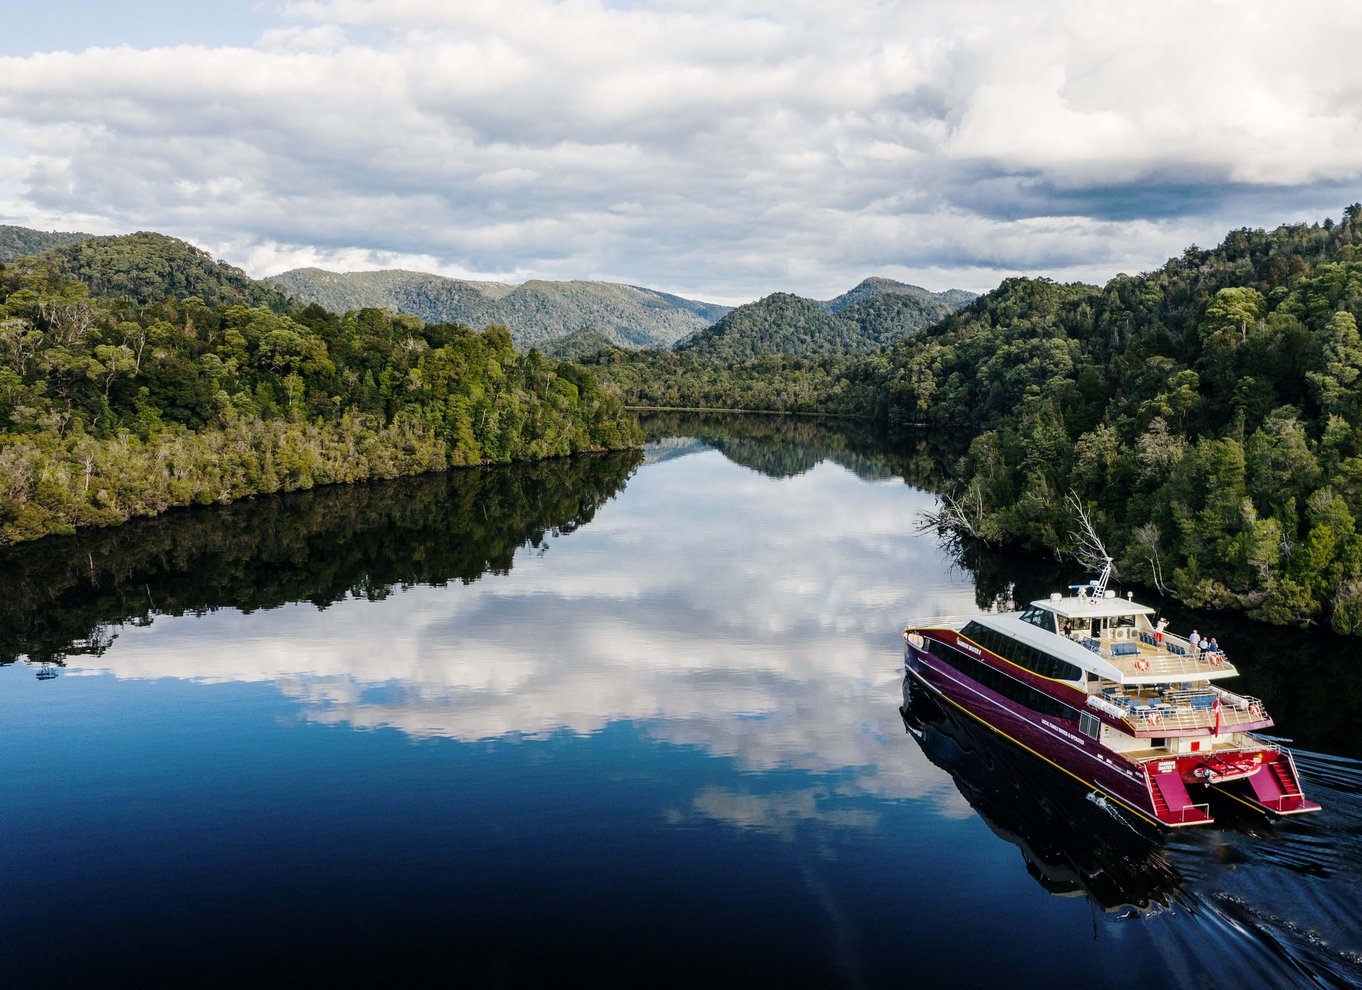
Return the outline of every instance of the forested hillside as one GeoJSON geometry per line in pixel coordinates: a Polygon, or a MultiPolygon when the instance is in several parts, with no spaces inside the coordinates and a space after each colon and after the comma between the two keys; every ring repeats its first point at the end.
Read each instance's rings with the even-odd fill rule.
{"type": "Polygon", "coordinates": [[[918,286],[882,277],[872,277],[867,278],[847,292],[822,304],[831,312],[839,315],[854,304],[880,297],[891,296],[902,296],[919,303],[925,308],[937,308],[939,318],[977,299],[977,293],[956,289],[934,292],[918,286]]]}
{"type": "Polygon", "coordinates": [[[256,281],[237,268],[215,260],[208,253],[181,240],[151,231],[127,235],[87,238],[49,251],[45,260],[57,274],[82,282],[95,297],[113,297],[143,304],[195,297],[208,306],[235,304],[268,307],[280,312],[296,307],[293,298],[271,286],[256,281]]]}
{"type": "Polygon", "coordinates": [[[168,266],[145,273],[133,262],[151,242],[140,234],[121,250],[48,254],[0,266],[0,544],[160,512],[172,506],[231,500],[241,496],[471,465],[533,459],[635,444],[641,434],[616,397],[580,367],[514,351],[504,327],[483,332],[368,308],[337,316],[317,306],[288,308],[272,289],[260,298],[287,311],[225,299],[212,305],[213,263],[191,252],[185,271],[177,268],[181,242],[172,242],[168,266]],[[61,274],[71,263],[107,296],[95,297],[86,285],[61,274]]]}
{"type": "Polygon", "coordinates": [[[733,362],[769,354],[804,356],[814,354],[846,354],[868,349],[855,324],[834,315],[817,302],[788,293],[778,292],[753,303],[738,307],[714,325],[677,344],[676,350],[719,361],[733,362]]]}
{"type": "Polygon", "coordinates": [[[827,303],[779,292],[733,310],[714,325],[677,344],[676,350],[727,363],[771,355],[782,355],[793,358],[870,352],[934,324],[975,297],[959,290],[938,294],[907,284],[881,278],[871,278],[827,303]]]}
{"type": "MultiPolygon", "coordinates": [[[[866,353],[799,354],[805,337],[854,351],[846,330],[910,324],[931,300],[868,283],[825,305],[782,294],[738,311],[678,352],[597,349],[582,367],[515,351],[505,328],[483,333],[372,308],[337,315],[315,304],[303,308],[175,239],[151,235],[90,239],[0,267],[0,543],[246,494],[631,444],[639,436],[616,396],[635,405],[769,410],[858,416],[924,428],[969,450],[947,473],[947,523],[969,538],[1063,549],[1074,528],[1071,494],[1091,510],[1125,577],[1169,590],[1190,604],[1239,608],[1277,624],[1328,621],[1341,632],[1362,633],[1362,279],[1362,206],[1354,205],[1339,222],[1233,232],[1214,250],[1191,248],[1152,273],[1117,277],[1103,287],[1014,278],[934,324],[866,353]]],[[[601,347],[603,335],[583,329],[562,343],[565,354],[601,347]]]]}
{"type": "Polygon", "coordinates": [[[1214,251],[1190,249],[1154,273],[1114,279],[1103,288],[1014,279],[936,329],[928,340],[894,350],[887,380],[891,415],[974,436],[957,491],[963,526],[984,537],[1063,548],[1074,525],[1065,497],[1071,490],[1092,507],[1126,577],[1169,589],[1193,605],[1240,607],[1269,622],[1298,623],[1326,617],[1339,632],[1362,632],[1362,416],[1362,343],[1356,324],[1362,313],[1362,207],[1352,206],[1341,223],[1234,232],[1214,251]]]}
{"type": "Polygon", "coordinates": [[[11,261],[19,257],[41,253],[59,247],[80,242],[93,236],[81,233],[41,231],[17,226],[0,225],[0,263],[11,261]]]}
{"type": "Polygon", "coordinates": [[[623,347],[666,346],[713,323],[728,311],[728,307],[697,301],[634,286],[595,281],[529,281],[520,285],[454,279],[430,274],[401,271],[338,273],[314,269],[299,269],[266,279],[267,283],[336,312],[365,307],[389,308],[433,322],[459,322],[474,326],[505,325],[519,349],[551,347],[554,339],[590,328],[602,334],[608,342],[623,347]]]}
{"type": "Polygon", "coordinates": [[[581,362],[616,387],[628,405],[656,408],[753,411],[880,418],[888,419],[888,395],[884,385],[889,362],[879,354],[869,359],[832,356],[797,358],[775,355],[728,363],[689,352],[629,351],[613,348],[582,356],[581,362]]]}
{"type": "Polygon", "coordinates": [[[1232,232],[1215,250],[1190,249],[1151,274],[1117,277],[1103,287],[1014,278],[921,334],[866,357],[705,362],[693,356],[603,354],[594,359],[597,369],[621,386],[629,403],[830,412],[918,425],[969,444],[969,455],[955,468],[951,520],[968,537],[1063,549],[1075,527],[1070,492],[1091,508],[1125,578],[1164,588],[1194,605],[1235,607],[1274,623],[1330,622],[1339,632],[1362,633],[1362,339],[1362,206],[1353,205],[1340,222],[1232,232]]]}

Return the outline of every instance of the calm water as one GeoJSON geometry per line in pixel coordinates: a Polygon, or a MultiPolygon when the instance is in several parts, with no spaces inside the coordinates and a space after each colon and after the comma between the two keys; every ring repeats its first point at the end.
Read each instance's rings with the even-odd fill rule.
{"type": "Polygon", "coordinates": [[[729,983],[860,986],[1362,986],[1362,786],[1358,644],[1169,610],[1227,643],[1244,672],[1241,687],[1267,696],[1323,814],[1273,825],[1250,819],[1160,838],[1135,831],[1121,815],[904,691],[899,631],[909,617],[966,612],[1001,597],[1037,597],[1066,580],[1047,559],[956,561],[915,528],[932,470],[929,450],[780,420],[656,420],[647,453],[406,481],[207,509],[9,552],[0,561],[0,766],[0,984],[186,982],[214,969],[241,979],[414,980],[517,986],[612,978],[642,986],[729,983]]]}

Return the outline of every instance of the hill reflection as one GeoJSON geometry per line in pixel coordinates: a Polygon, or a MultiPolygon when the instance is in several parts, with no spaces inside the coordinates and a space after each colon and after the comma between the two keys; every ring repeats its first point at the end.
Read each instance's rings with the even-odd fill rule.
{"type": "Polygon", "coordinates": [[[961,452],[938,435],[916,432],[892,433],[882,424],[864,421],[780,416],[660,412],[643,414],[639,417],[647,438],[655,444],[673,442],[665,451],[679,450],[684,444],[701,443],[721,452],[728,460],[772,478],[789,478],[801,475],[826,461],[843,467],[865,481],[880,481],[898,477],[919,488],[932,489],[941,481],[940,466],[961,452]]]}
{"type": "Polygon", "coordinates": [[[672,809],[678,821],[708,820],[785,833],[810,817],[834,828],[875,829],[879,813],[852,806],[858,799],[924,797],[950,815],[964,810],[948,783],[919,756],[905,760],[896,702],[902,663],[898,635],[905,612],[960,611],[973,598],[966,576],[946,569],[934,540],[912,536],[913,522],[932,496],[900,484],[869,484],[831,462],[772,486],[705,446],[678,460],[655,462],[629,477],[637,458],[597,458],[273,500],[164,520],[59,545],[60,554],[28,554],[16,570],[22,592],[5,601],[6,641],[35,659],[77,652],[99,655],[80,667],[125,681],[173,678],[202,683],[271,684],[309,724],[397,730],[414,740],[507,741],[586,735],[624,724],[660,744],[726,760],[745,773],[787,769],[802,775],[780,799],[725,782],[672,809]],[[629,478],[628,495],[598,510],[629,478]]]}
{"type": "Polygon", "coordinates": [[[0,663],[12,663],[22,655],[35,662],[60,663],[69,655],[103,655],[120,625],[147,625],[158,615],[207,614],[226,607],[248,613],[303,601],[323,608],[350,596],[380,601],[398,587],[474,581],[486,574],[507,574],[519,547],[543,547],[548,534],[568,533],[590,522],[601,505],[616,495],[642,458],[636,451],[426,476],[357,486],[333,486],[281,497],[264,497],[206,509],[184,511],[108,529],[18,546],[0,554],[0,663]]]}

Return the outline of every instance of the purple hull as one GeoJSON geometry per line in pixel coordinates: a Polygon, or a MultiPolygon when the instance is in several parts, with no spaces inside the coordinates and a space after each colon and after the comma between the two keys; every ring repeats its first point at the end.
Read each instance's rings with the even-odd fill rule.
{"type": "Polygon", "coordinates": [[[1167,828],[1211,823],[1209,796],[1214,793],[1274,816],[1315,812],[1319,806],[1305,798],[1291,753],[1250,734],[1273,724],[1261,700],[1227,691],[1212,683],[1238,674],[1219,649],[1165,633],[1165,622],[1152,623],[1155,610],[1106,590],[1110,561],[1098,580],[1033,602],[1024,610],[982,614],[961,624],[911,626],[904,631],[907,673],[946,703],[1147,822],[1167,828]]]}
{"type": "Polygon", "coordinates": [[[1079,731],[1078,722],[1033,711],[995,692],[909,642],[906,653],[906,668],[925,686],[951,704],[1091,788],[1096,789],[1148,823],[1166,827],[1199,824],[1212,820],[1203,806],[1194,805],[1177,775],[1157,775],[1176,779],[1155,781],[1140,768],[1079,731]]]}

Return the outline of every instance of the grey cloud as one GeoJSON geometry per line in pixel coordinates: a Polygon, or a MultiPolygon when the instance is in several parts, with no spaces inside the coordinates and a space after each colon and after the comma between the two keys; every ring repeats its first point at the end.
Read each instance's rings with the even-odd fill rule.
{"type": "Polygon", "coordinates": [[[1203,10],[1159,2],[1137,23],[1115,23],[1108,8],[1058,0],[1018,12],[988,4],[727,5],[705,2],[632,4],[346,2],[289,4],[256,48],[113,49],[0,60],[0,117],[12,135],[0,165],[19,180],[0,188],[0,218],[97,217],[105,228],[152,227],[278,265],[424,257],[451,274],[605,278],[738,302],[779,288],[827,296],[875,271],[933,285],[986,289],[1013,272],[1091,278],[1154,267],[1193,240],[1209,244],[1231,227],[1312,219],[1353,199],[1362,171],[1361,71],[1353,59],[1323,59],[1306,42],[1327,21],[1326,51],[1362,34],[1362,20],[1351,11],[1271,13],[1272,37],[1203,10]],[[1172,43],[1163,20],[1185,20],[1172,43]]]}

